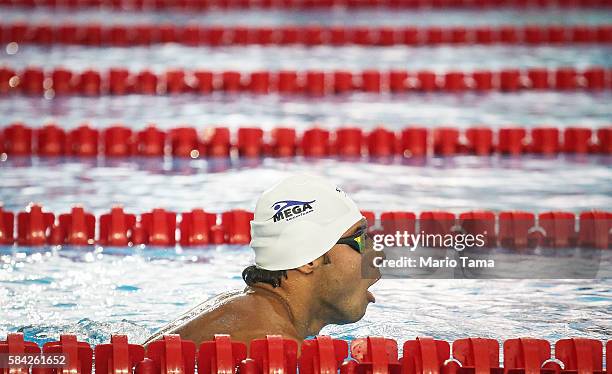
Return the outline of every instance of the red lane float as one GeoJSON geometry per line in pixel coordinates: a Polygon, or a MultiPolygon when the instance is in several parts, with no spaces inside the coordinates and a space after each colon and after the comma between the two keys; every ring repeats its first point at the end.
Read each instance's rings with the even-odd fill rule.
{"type": "Polygon", "coordinates": [[[98,241],[101,245],[116,246],[127,246],[129,241],[129,236],[133,229],[136,222],[136,216],[132,214],[125,214],[120,206],[116,206],[111,209],[110,213],[100,215],[99,223],[99,237],[98,241]]]}
{"type": "MultiPolygon", "coordinates": [[[[253,218],[253,212],[237,209],[217,214],[197,208],[179,215],[159,208],[139,215],[127,213],[119,206],[112,207],[109,213],[102,214],[98,219],[79,206],[72,208],[71,213],[56,215],[50,212],[44,212],[39,204],[30,204],[25,212],[17,213],[17,237],[14,238],[15,214],[0,209],[0,244],[11,245],[15,242],[21,246],[58,245],[66,244],[80,246],[98,244],[104,246],[150,245],[155,246],[173,246],[177,243],[186,247],[200,245],[220,244],[247,245],[250,241],[250,222],[253,218]],[[96,221],[100,222],[96,231],[96,221]]],[[[577,218],[573,212],[549,211],[536,215],[530,212],[512,211],[502,211],[497,214],[492,211],[472,211],[456,214],[443,211],[423,211],[419,216],[419,230],[429,234],[454,234],[459,226],[464,232],[476,234],[486,232],[486,247],[500,246],[506,248],[520,249],[541,246],[551,248],[565,248],[582,247],[606,249],[612,247],[612,212],[600,211],[581,212],[577,218]]],[[[398,211],[384,212],[377,218],[372,211],[361,211],[370,226],[375,226],[378,221],[382,228],[374,233],[390,233],[400,230],[416,233],[416,213],[398,211]]]]}
{"type": "Polygon", "coordinates": [[[309,157],[323,157],[331,155],[330,133],[327,129],[313,128],[314,129],[309,129],[304,132],[302,138],[301,147],[304,156],[309,157]]]}
{"type": "Polygon", "coordinates": [[[99,8],[108,8],[116,10],[143,11],[155,10],[160,11],[166,10],[203,11],[218,9],[289,9],[298,9],[345,8],[349,9],[358,8],[388,8],[392,9],[405,8],[472,8],[476,9],[505,7],[534,8],[560,7],[565,8],[594,7],[607,7],[612,6],[611,0],[469,0],[313,0],[184,0],[178,1],[164,0],[145,1],[141,0],[7,0],[1,0],[0,5],[18,7],[43,7],[75,9],[92,7],[99,8]]]}
{"type": "Polygon", "coordinates": [[[530,229],[535,226],[535,218],[534,213],[518,211],[512,211],[510,212],[501,212],[499,215],[499,229],[498,236],[500,245],[504,247],[513,248],[521,248],[534,247],[536,239],[530,234],[530,229]]]}
{"type": "Polygon", "coordinates": [[[221,213],[221,226],[223,227],[225,234],[225,243],[234,244],[249,244],[251,239],[250,230],[250,222],[254,217],[254,213],[243,210],[233,210],[221,213]]]}
{"type": "Polygon", "coordinates": [[[541,369],[548,369],[557,372],[562,369],[557,362],[550,362],[551,354],[551,350],[550,343],[544,339],[522,338],[506,340],[503,344],[504,358],[503,366],[507,370],[519,370],[522,372],[540,372],[541,369]]]}
{"type": "Polygon", "coordinates": [[[401,364],[402,372],[408,374],[446,372],[457,366],[453,363],[449,363],[450,367],[446,368],[445,362],[450,356],[450,346],[448,342],[441,340],[435,340],[430,337],[419,337],[414,340],[405,341],[403,345],[404,355],[400,360],[401,364]]]}
{"type": "Polygon", "coordinates": [[[459,139],[460,134],[458,129],[452,128],[443,127],[441,128],[435,128],[433,132],[433,151],[435,155],[447,156],[459,153],[461,153],[459,139]]]}
{"type": "MultiPolygon", "coordinates": [[[[139,155],[155,157],[156,156],[163,156],[165,152],[166,133],[152,126],[149,126],[136,134],[137,139],[136,152],[139,155]]],[[[176,137],[173,136],[171,141],[172,145],[172,153],[173,155],[177,154],[176,148],[178,143],[176,137]]],[[[179,134],[182,129],[176,129],[179,134]]],[[[179,150],[178,154],[183,154],[179,150]]],[[[180,150],[185,149],[181,147],[180,150]]],[[[171,136],[176,134],[172,133],[171,136]]],[[[184,138],[178,138],[182,140],[184,138]]]]}
{"type": "Polygon", "coordinates": [[[301,354],[299,358],[299,372],[304,374],[327,373],[337,373],[343,362],[347,356],[348,350],[348,345],[346,341],[338,339],[333,339],[328,336],[316,336],[315,339],[304,340],[301,347],[301,354]]]}
{"type": "MultiPolygon", "coordinates": [[[[14,355],[37,354],[42,353],[40,348],[35,342],[24,341],[23,333],[9,333],[4,341],[0,341],[0,354],[5,355],[14,355]]],[[[0,372],[4,374],[29,374],[31,370],[25,365],[21,366],[14,366],[10,368],[2,368],[0,372]]]]}
{"type": "Polygon", "coordinates": [[[34,204],[27,207],[26,211],[18,213],[17,218],[17,245],[30,245],[34,246],[46,244],[50,234],[51,227],[55,219],[55,214],[48,212],[43,212],[41,206],[34,204]]]}
{"type": "Polygon", "coordinates": [[[595,248],[608,248],[611,241],[610,236],[610,220],[611,218],[610,213],[598,211],[594,211],[590,212],[584,212],[579,215],[580,228],[578,232],[578,240],[581,245],[583,245],[595,248]]]}
{"type": "Polygon", "coordinates": [[[227,128],[213,128],[208,130],[204,138],[208,140],[207,145],[207,155],[214,157],[226,157],[230,155],[231,146],[230,139],[230,130],[227,128]]]}
{"type": "Polygon", "coordinates": [[[149,343],[146,352],[146,357],[152,361],[156,369],[155,373],[175,373],[194,374],[195,369],[196,347],[195,343],[188,340],[184,340],[178,335],[165,335],[162,339],[149,343]]]}
{"type": "MultiPolygon", "coordinates": [[[[93,351],[90,345],[86,342],[78,341],[76,335],[66,335],[62,334],[59,341],[52,342],[48,342],[43,345],[42,352],[45,354],[63,354],[67,357],[65,366],[62,369],[72,373],[87,374],[91,374],[92,370],[93,355],[93,351]]],[[[45,374],[50,374],[55,371],[51,368],[41,368],[40,371],[45,374]]],[[[32,369],[34,372],[38,369],[32,369]]]]}
{"type": "Polygon", "coordinates": [[[123,126],[112,126],[104,130],[103,135],[103,143],[104,155],[107,157],[122,157],[134,155],[135,147],[133,133],[131,129],[123,126]]]}
{"type": "MultiPolygon", "coordinates": [[[[113,374],[137,373],[144,374],[194,374],[196,366],[198,374],[225,374],[239,372],[243,374],[296,373],[314,374],[335,373],[347,374],[366,373],[408,374],[476,372],[481,373],[523,372],[528,373],[574,373],[611,374],[612,368],[603,369],[604,346],[601,341],[587,338],[567,338],[555,342],[555,355],[551,355],[551,343],[546,340],[526,337],[501,341],[504,353],[503,366],[500,362],[500,341],[488,338],[463,338],[450,342],[429,337],[420,337],[403,342],[403,356],[398,356],[398,343],[394,339],[372,336],[357,338],[349,342],[324,336],[303,340],[298,360],[298,342],[276,335],[268,335],[264,338],[251,340],[248,356],[245,343],[232,340],[229,335],[215,335],[212,341],[204,341],[197,347],[193,341],[183,339],[178,335],[166,335],[145,347],[128,343],[126,335],[112,335],[110,344],[98,344],[93,352],[89,343],[78,341],[75,335],[61,335],[59,341],[44,343],[43,353],[66,355],[66,367],[74,373],[88,374],[92,372],[92,360],[95,355],[95,372],[113,374]]],[[[41,351],[38,345],[24,340],[23,333],[9,333],[5,341],[0,341],[0,354],[35,354],[41,351]]],[[[10,367],[10,373],[26,374],[30,371],[24,367],[10,367]]],[[[612,343],[608,342],[606,346],[606,356],[610,362],[612,343]]],[[[41,373],[54,372],[54,369],[38,369],[41,373]]]]}
{"type": "Polygon", "coordinates": [[[539,214],[538,219],[539,224],[547,235],[544,238],[543,243],[548,247],[557,247],[559,248],[576,246],[578,238],[575,229],[575,223],[576,219],[574,214],[566,212],[547,212],[539,214]]]}
{"type": "Polygon", "coordinates": [[[222,226],[216,225],[217,215],[213,213],[208,213],[201,209],[197,208],[189,212],[185,212],[181,214],[182,219],[179,225],[180,237],[180,244],[183,246],[188,246],[212,244],[221,244],[225,242],[225,238],[223,236],[222,226]],[[221,235],[217,234],[216,237],[213,233],[218,231],[221,235]]]}
{"type": "MultiPolygon", "coordinates": [[[[443,235],[452,234],[452,229],[456,221],[456,217],[454,213],[443,211],[425,211],[420,213],[419,217],[420,221],[420,230],[426,234],[437,235],[443,235]]],[[[436,245],[442,246],[442,242],[436,245]]]]}
{"type": "Polygon", "coordinates": [[[214,340],[201,343],[199,348],[197,361],[198,373],[233,373],[235,369],[239,366],[241,362],[247,358],[247,349],[245,344],[241,342],[232,341],[230,335],[215,335],[214,340]]]}
{"type": "Polygon", "coordinates": [[[366,151],[369,156],[380,158],[390,157],[398,153],[399,143],[396,134],[392,131],[382,128],[377,128],[367,134],[367,147],[366,151]]]}
{"type": "Polygon", "coordinates": [[[531,142],[531,150],[533,153],[550,155],[552,154],[556,154],[559,152],[560,144],[560,138],[559,129],[547,127],[537,128],[532,129],[531,134],[532,141],[531,142]]]}
{"type": "Polygon", "coordinates": [[[422,157],[430,154],[428,140],[428,129],[420,127],[410,127],[403,130],[400,135],[400,151],[402,156],[407,157],[422,157]]]}
{"type": "Polygon", "coordinates": [[[264,339],[255,339],[250,342],[249,357],[254,360],[256,367],[256,372],[261,373],[297,373],[297,359],[298,349],[297,342],[293,340],[284,338],[278,335],[269,335],[264,339]]]}
{"type": "Polygon", "coordinates": [[[84,245],[93,244],[95,241],[95,230],[96,220],[93,214],[85,212],[82,206],[74,206],[69,214],[60,214],[58,217],[59,223],[58,225],[54,224],[51,229],[51,235],[49,239],[50,244],[61,245],[61,244],[78,245],[84,245]]]}
{"type": "Polygon", "coordinates": [[[607,342],[606,347],[606,362],[607,374],[610,374],[612,371],[612,340],[611,340],[607,342]]]}
{"type": "Polygon", "coordinates": [[[392,339],[380,337],[369,337],[365,338],[359,338],[350,342],[350,352],[353,360],[346,361],[341,365],[340,373],[345,374],[368,373],[368,372],[377,373],[400,373],[402,368],[399,362],[398,357],[397,343],[392,339]]]}
{"type": "Polygon", "coordinates": [[[296,155],[298,145],[298,141],[295,129],[289,128],[280,128],[274,128],[271,132],[271,139],[270,143],[266,145],[266,152],[276,157],[291,157],[296,155]]]}
{"type": "Polygon", "coordinates": [[[499,344],[495,339],[479,338],[465,338],[454,341],[452,345],[452,355],[457,361],[458,365],[453,365],[476,372],[503,373],[503,369],[499,363],[500,351],[499,344]]]}
{"type": "Polygon", "coordinates": [[[467,234],[478,235],[476,234],[486,233],[486,238],[485,236],[483,248],[491,248],[496,246],[498,242],[498,239],[495,227],[496,219],[496,215],[491,211],[472,211],[468,212],[459,213],[459,225],[464,229],[467,234]]]}
{"type": "MultiPolygon", "coordinates": [[[[603,346],[602,342],[593,339],[575,338],[573,339],[564,339],[560,340],[555,343],[555,356],[565,364],[565,370],[573,370],[579,372],[583,372],[604,373],[603,368],[603,346]]],[[[607,355],[612,355],[612,351],[608,348],[607,355]]],[[[612,370],[608,365],[608,372],[612,370]]]]}
{"type": "Polygon", "coordinates": [[[18,123],[3,129],[3,137],[4,143],[2,147],[7,154],[11,154],[19,156],[32,154],[32,146],[33,130],[30,128],[18,123]]]}
{"type": "Polygon", "coordinates": [[[518,127],[502,127],[498,131],[480,125],[463,130],[450,127],[439,127],[432,130],[412,125],[398,132],[378,127],[366,133],[358,127],[341,127],[334,130],[315,128],[307,129],[298,137],[295,129],[279,127],[266,134],[260,127],[238,128],[234,144],[229,129],[222,127],[205,129],[200,133],[193,127],[174,128],[166,132],[152,125],[135,132],[128,127],[120,125],[109,126],[101,132],[86,125],[67,131],[53,124],[34,129],[20,123],[15,123],[0,130],[0,147],[7,156],[28,156],[53,157],[62,156],[95,157],[102,155],[109,158],[138,156],[157,157],[168,156],[182,158],[229,157],[235,149],[236,156],[245,158],[302,156],[309,157],[337,156],[356,159],[366,156],[372,158],[411,157],[469,155],[489,156],[495,153],[513,156],[528,154],[554,156],[560,153],[575,154],[612,154],[612,127],[596,129],[569,127],[562,129],[551,127],[536,127],[529,129],[518,127]]]}
{"type": "Polygon", "coordinates": [[[176,226],[176,214],[172,212],[167,212],[162,209],[153,209],[153,211],[148,213],[144,213],[140,216],[140,220],[134,227],[133,244],[146,244],[164,246],[173,246],[176,242],[175,238],[176,226]],[[141,230],[143,234],[137,235],[136,233],[141,230]]]}
{"type": "Polygon", "coordinates": [[[111,343],[96,345],[94,352],[95,358],[95,373],[132,373],[132,369],[139,363],[144,360],[145,352],[145,348],[140,345],[132,344],[128,344],[128,339],[126,335],[111,335],[111,343]]]}
{"type": "Polygon", "coordinates": [[[135,94],[146,95],[173,95],[187,93],[207,95],[213,92],[263,94],[275,93],[297,95],[321,96],[360,92],[375,94],[411,92],[442,92],[455,93],[467,91],[492,91],[513,92],[521,90],[553,90],[562,91],[575,90],[598,91],[612,88],[612,70],[596,66],[578,70],[568,67],[554,69],[538,68],[524,69],[506,69],[498,71],[478,70],[470,72],[454,71],[439,73],[427,70],[416,71],[398,70],[382,71],[368,70],[352,72],[343,70],[331,71],[261,71],[255,72],[191,70],[173,69],[157,74],[148,70],[131,72],[123,68],[113,68],[106,71],[87,70],[80,72],[59,68],[48,70],[38,67],[30,67],[18,72],[9,67],[0,66],[0,95],[19,94],[34,96],[49,95],[53,97],[60,95],[76,95],[87,96],[135,94]]]}
{"type": "Polygon", "coordinates": [[[468,153],[476,155],[489,155],[493,153],[495,148],[493,142],[493,130],[489,128],[483,127],[473,127],[465,130],[465,138],[467,139],[467,143],[465,144],[465,148],[468,153]]]}
{"type": "Polygon", "coordinates": [[[239,128],[237,134],[237,140],[236,147],[238,151],[239,156],[244,157],[258,157],[263,154],[264,147],[263,138],[263,130],[259,128],[239,128]]]}
{"type": "MultiPolygon", "coordinates": [[[[408,46],[450,44],[454,45],[467,44],[523,44],[531,46],[539,45],[582,44],[612,44],[612,25],[593,26],[589,25],[568,26],[542,25],[517,26],[441,27],[392,27],[286,26],[277,28],[261,27],[206,26],[161,24],[128,25],[118,26],[96,24],[80,25],[74,24],[52,25],[39,25],[24,23],[13,24],[0,24],[0,42],[5,43],[56,45],[66,45],[75,44],[93,46],[115,46],[122,47],[163,43],[178,43],[190,46],[241,46],[250,44],[271,45],[299,45],[312,46],[325,45],[340,46],[344,45],[381,46],[403,45],[408,46]]],[[[267,77],[265,73],[255,72],[256,79],[264,88],[267,77]]],[[[180,83],[181,79],[181,71],[171,71],[170,75],[180,83]]],[[[42,89],[42,81],[33,79],[40,84],[33,88],[42,89]]],[[[166,79],[172,83],[174,79],[166,79]]]]}
{"type": "Polygon", "coordinates": [[[14,239],[14,225],[15,225],[14,221],[15,215],[11,212],[7,212],[3,210],[2,206],[0,206],[0,244],[5,245],[13,243],[14,239]]]}

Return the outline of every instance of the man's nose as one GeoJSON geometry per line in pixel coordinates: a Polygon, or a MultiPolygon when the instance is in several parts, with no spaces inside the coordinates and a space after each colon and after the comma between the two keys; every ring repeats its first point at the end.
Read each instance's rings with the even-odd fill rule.
{"type": "Polygon", "coordinates": [[[365,279],[375,279],[374,283],[381,278],[381,273],[379,268],[374,265],[375,259],[380,258],[380,259],[375,261],[380,262],[386,258],[384,251],[378,251],[370,250],[363,253],[362,259],[362,274],[365,279]]]}

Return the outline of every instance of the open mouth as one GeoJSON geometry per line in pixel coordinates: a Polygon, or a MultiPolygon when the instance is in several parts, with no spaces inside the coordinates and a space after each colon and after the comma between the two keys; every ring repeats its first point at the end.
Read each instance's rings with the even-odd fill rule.
{"type": "MultiPolygon", "coordinates": [[[[376,301],[376,299],[373,293],[367,289],[366,290],[366,295],[368,302],[375,303],[376,301]]],[[[380,275],[379,277],[372,281],[370,283],[367,288],[369,288],[371,287],[380,280],[380,275]]]]}

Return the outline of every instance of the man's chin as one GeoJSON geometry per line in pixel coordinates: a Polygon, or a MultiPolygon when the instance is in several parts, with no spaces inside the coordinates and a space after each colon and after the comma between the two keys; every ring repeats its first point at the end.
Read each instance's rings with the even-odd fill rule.
{"type": "Polygon", "coordinates": [[[357,317],[354,322],[356,322],[360,320],[365,316],[367,309],[368,306],[370,302],[369,301],[365,301],[357,317]]]}
{"type": "Polygon", "coordinates": [[[342,320],[342,321],[335,322],[334,324],[341,325],[353,323],[355,323],[361,320],[365,315],[368,304],[369,303],[364,303],[363,307],[360,310],[345,316],[342,320]]]}

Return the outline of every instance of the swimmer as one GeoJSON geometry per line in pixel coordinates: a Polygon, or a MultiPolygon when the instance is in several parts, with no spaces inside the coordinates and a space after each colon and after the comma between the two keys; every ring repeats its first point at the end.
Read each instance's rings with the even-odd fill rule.
{"type": "Polygon", "coordinates": [[[199,345],[202,341],[212,340],[215,334],[230,334],[233,339],[248,344],[251,340],[271,334],[283,335],[300,343],[307,337],[317,335],[323,327],[329,324],[346,324],[358,321],[363,317],[370,302],[375,302],[374,295],[367,289],[377,281],[379,276],[364,278],[362,272],[363,255],[374,253],[370,243],[366,244],[366,221],[353,201],[340,189],[322,178],[305,174],[299,174],[287,178],[266,191],[259,197],[251,227],[251,246],[255,253],[255,264],[244,269],[242,276],[246,284],[246,289],[224,293],[204,302],[169,324],[150,337],[145,344],[161,338],[165,334],[177,334],[199,345]]]}

